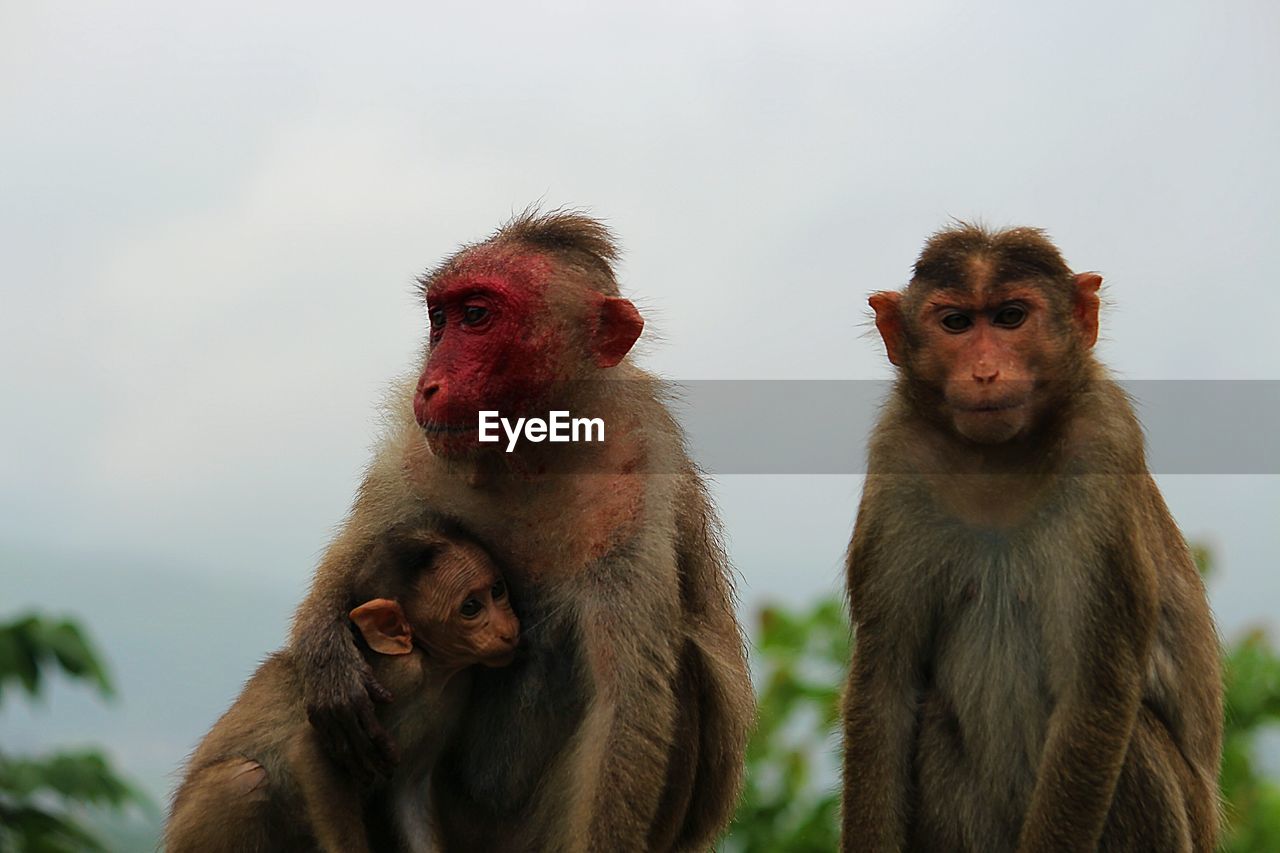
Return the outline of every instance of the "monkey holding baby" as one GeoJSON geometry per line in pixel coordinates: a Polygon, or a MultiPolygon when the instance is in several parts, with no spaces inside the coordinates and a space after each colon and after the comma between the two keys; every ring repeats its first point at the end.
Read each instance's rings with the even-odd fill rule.
{"type": "Polygon", "coordinates": [[[866,483],[848,556],[848,588],[856,641],[844,708],[843,850],[1050,853],[1096,850],[1207,853],[1214,848],[1218,813],[1216,786],[1223,724],[1219,648],[1202,583],[1185,543],[1147,469],[1142,432],[1129,400],[1091,354],[1098,332],[1100,276],[1072,273],[1055,246],[1036,229],[989,230],[963,224],[935,235],[924,248],[905,291],[876,293],[869,301],[898,380],[871,439],[866,483]]]}
{"type": "Polygon", "coordinates": [[[460,725],[439,758],[430,792],[444,850],[561,853],[705,851],[725,829],[736,807],[755,702],[734,604],[732,574],[706,487],[668,408],[666,386],[628,358],[645,324],[634,304],[622,296],[613,268],[619,250],[602,223],[569,211],[528,211],[477,244],[465,246],[419,279],[426,306],[423,357],[389,401],[386,426],[347,519],[320,561],[309,596],[298,608],[291,637],[308,714],[330,754],[359,777],[382,777],[393,765],[391,744],[375,711],[389,692],[352,641],[345,614],[371,542],[392,526],[424,516],[465,528],[510,572],[507,579],[522,610],[522,655],[511,667],[477,671],[460,725]],[[544,417],[559,410],[606,424],[600,442],[523,441],[512,448],[483,442],[478,419],[486,411],[511,420],[544,417]]]}
{"type": "Polygon", "coordinates": [[[383,591],[385,596],[362,602],[348,613],[364,645],[363,653],[381,683],[396,694],[396,701],[379,709],[379,718],[399,746],[401,761],[389,781],[374,788],[363,788],[328,757],[306,716],[295,656],[287,650],[272,655],[248,682],[238,700],[215,725],[190,759],[165,830],[165,849],[171,853],[319,850],[348,853],[373,850],[432,850],[434,833],[426,795],[433,766],[465,703],[471,666],[503,667],[512,662],[520,630],[503,578],[488,555],[470,540],[435,530],[394,529],[381,537],[362,567],[362,586],[383,591]]]}

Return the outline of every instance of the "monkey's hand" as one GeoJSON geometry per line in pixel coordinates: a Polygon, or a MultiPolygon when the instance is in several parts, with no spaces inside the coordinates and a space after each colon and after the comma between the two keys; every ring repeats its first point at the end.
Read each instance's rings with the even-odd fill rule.
{"type": "Polygon", "coordinates": [[[335,653],[320,660],[312,659],[306,668],[304,691],[307,715],[326,752],[361,784],[370,784],[389,778],[397,762],[396,745],[377,720],[374,703],[389,703],[393,697],[376,679],[371,669],[348,635],[343,637],[346,642],[334,649],[335,653]]]}

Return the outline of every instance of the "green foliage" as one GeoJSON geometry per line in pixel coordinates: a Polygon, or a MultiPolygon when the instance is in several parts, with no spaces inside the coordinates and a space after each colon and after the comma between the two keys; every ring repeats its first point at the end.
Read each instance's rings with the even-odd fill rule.
{"type": "MultiPolygon", "coordinates": [[[[811,609],[793,612],[772,606],[762,611],[756,644],[760,721],[747,753],[747,779],[743,798],[724,850],[745,853],[807,853],[838,848],[838,730],[839,687],[850,656],[850,630],[838,600],[821,601],[811,609]]],[[[1226,724],[1221,782],[1225,817],[1222,836],[1224,853],[1269,853],[1280,849],[1280,784],[1258,769],[1256,743],[1262,730],[1280,723],[1280,657],[1259,630],[1228,646],[1224,659],[1226,724]]],[[[1209,567],[1208,553],[1198,548],[1195,556],[1204,571],[1209,567]]]]}
{"type": "Polygon", "coordinates": [[[838,846],[838,794],[834,758],[839,753],[835,730],[838,720],[839,692],[850,651],[850,632],[839,601],[827,600],[806,611],[793,613],[777,607],[766,608],[761,614],[757,644],[757,684],[761,685],[758,725],[747,752],[747,773],[744,793],[726,849],[743,853],[803,853],[835,850],[838,846]]]}
{"type": "MultiPolygon", "coordinates": [[[[26,851],[52,853],[104,849],[98,839],[79,822],[73,814],[76,809],[94,805],[120,811],[130,804],[147,805],[146,799],[119,776],[101,753],[91,750],[62,752],[46,756],[19,758],[0,752],[0,851],[26,851]]],[[[30,697],[39,696],[49,668],[60,668],[67,676],[87,683],[105,698],[114,694],[104,666],[83,632],[71,620],[53,621],[32,614],[0,626],[0,700],[9,685],[17,684],[30,697]]]]}
{"type": "Polygon", "coordinates": [[[1280,659],[1261,631],[1254,631],[1228,649],[1225,662],[1226,680],[1226,722],[1221,783],[1226,815],[1223,850],[1232,853],[1280,850],[1280,784],[1264,775],[1256,765],[1256,743],[1260,730],[1280,723],[1280,659]]]}
{"type": "Polygon", "coordinates": [[[11,623],[0,626],[0,692],[9,684],[16,681],[32,696],[38,695],[41,688],[43,670],[55,663],[69,676],[90,682],[102,696],[111,696],[113,691],[105,671],[79,627],[69,620],[53,621],[34,615],[28,615],[11,623]]]}

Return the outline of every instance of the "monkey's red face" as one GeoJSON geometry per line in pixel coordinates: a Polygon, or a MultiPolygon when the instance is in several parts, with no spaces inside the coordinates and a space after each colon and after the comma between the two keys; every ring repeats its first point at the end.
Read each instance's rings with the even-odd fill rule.
{"type": "Polygon", "coordinates": [[[479,412],[486,409],[524,415],[547,391],[558,376],[557,366],[564,362],[563,340],[541,321],[546,313],[546,283],[551,264],[537,255],[512,260],[497,267],[489,264],[469,266],[434,283],[428,292],[429,355],[415,392],[414,413],[435,451],[461,451],[475,443],[479,412]]]}
{"type": "Polygon", "coordinates": [[[604,296],[576,283],[557,281],[555,262],[544,254],[481,246],[430,285],[426,294],[430,324],[428,357],[414,395],[414,414],[434,452],[445,454],[465,453],[478,447],[478,419],[480,410],[497,410],[503,418],[542,414],[553,400],[556,384],[587,377],[591,371],[616,365],[632,347],[644,323],[628,300],[604,296]]]}
{"type": "MultiPolygon", "coordinates": [[[[909,336],[904,330],[899,293],[879,293],[870,298],[892,362],[902,367],[912,379],[934,388],[937,404],[955,432],[971,441],[984,444],[996,444],[1014,440],[1033,426],[1046,405],[1052,404],[1052,385],[1069,359],[1072,331],[1058,328],[1045,295],[1038,286],[1013,284],[979,288],[975,291],[937,288],[917,310],[909,336]]],[[[1096,311],[1094,307],[1092,335],[1096,337],[1096,311]]]]}

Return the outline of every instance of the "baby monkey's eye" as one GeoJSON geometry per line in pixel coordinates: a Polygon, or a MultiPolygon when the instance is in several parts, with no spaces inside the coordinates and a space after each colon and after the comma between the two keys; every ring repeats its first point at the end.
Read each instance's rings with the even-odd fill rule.
{"type": "Polygon", "coordinates": [[[500,600],[506,596],[507,592],[505,584],[503,581],[498,581],[492,586],[491,593],[492,597],[496,600],[500,600]]]}
{"type": "Polygon", "coordinates": [[[483,606],[479,599],[473,597],[464,601],[459,610],[460,613],[464,619],[474,619],[482,612],[483,606]]]}

